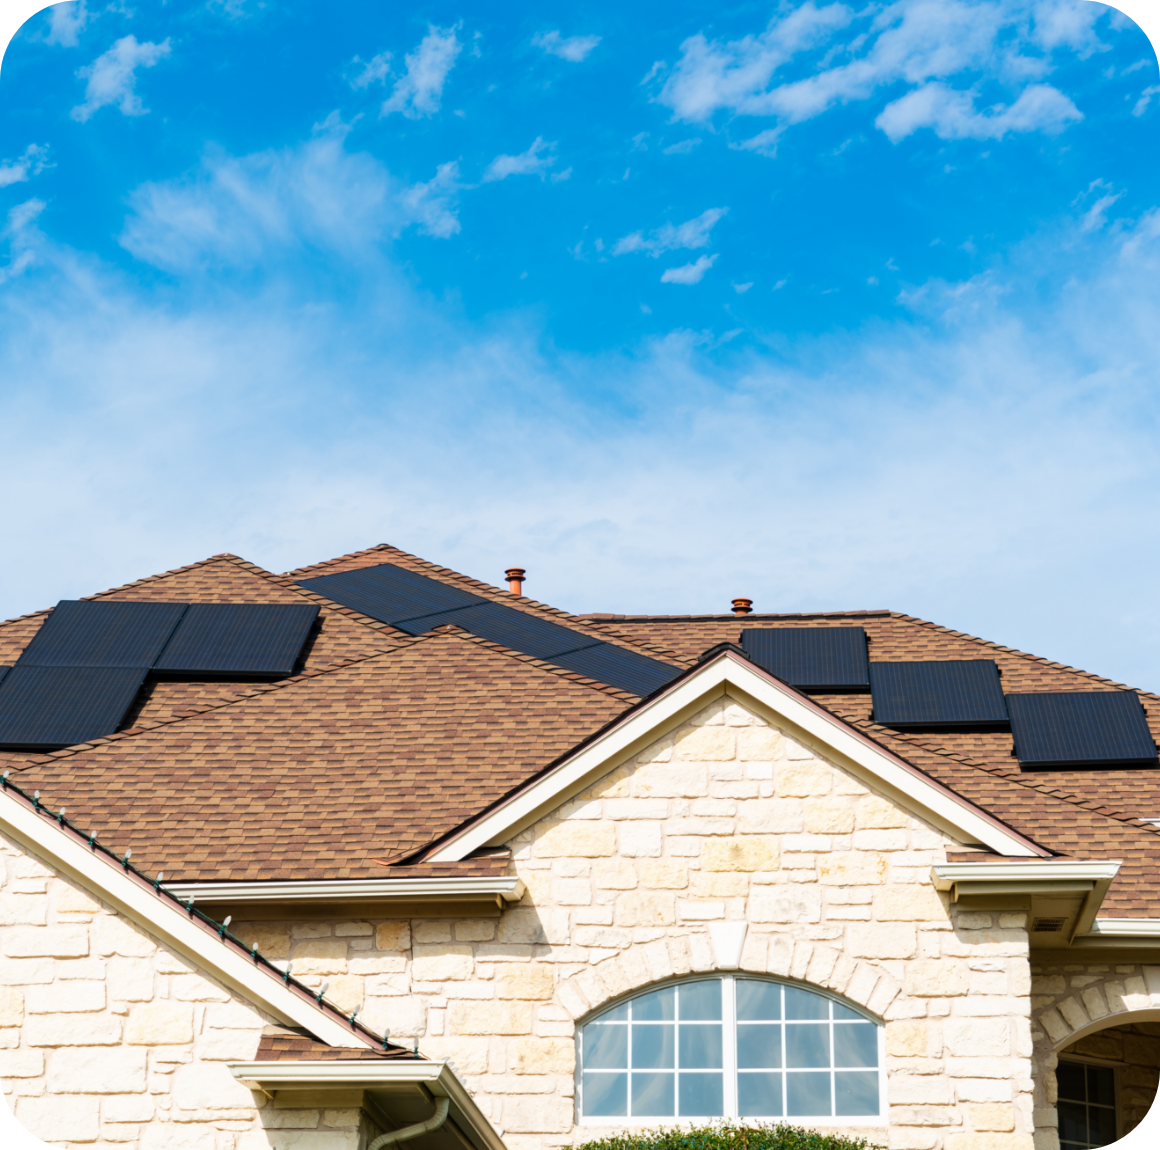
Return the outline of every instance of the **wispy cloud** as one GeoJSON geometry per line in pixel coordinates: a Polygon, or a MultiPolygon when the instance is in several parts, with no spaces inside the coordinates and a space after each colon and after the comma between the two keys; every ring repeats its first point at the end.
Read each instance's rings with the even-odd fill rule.
{"type": "Polygon", "coordinates": [[[126,116],[140,116],[148,112],[135,90],[137,69],[151,67],[170,54],[170,42],[168,38],[160,44],[150,42],[138,43],[135,36],[129,35],[116,41],[113,46],[90,64],[77,72],[78,77],[87,80],[85,101],[71,110],[70,116],[83,123],[102,107],[114,105],[126,116]]]}
{"type": "Polygon", "coordinates": [[[533,45],[539,47],[547,53],[571,62],[581,62],[600,44],[602,37],[595,35],[580,35],[564,38],[558,30],[536,34],[532,40],[533,45]]]}
{"type": "Polygon", "coordinates": [[[981,111],[976,109],[974,93],[957,91],[936,82],[924,85],[888,105],[876,119],[875,124],[895,143],[921,128],[931,128],[941,139],[1001,139],[1010,132],[1040,131],[1055,135],[1084,117],[1068,97],[1050,85],[1031,85],[1024,90],[1013,104],[1007,107],[1001,105],[981,111]]]}
{"type": "Polygon", "coordinates": [[[49,148],[44,145],[30,144],[21,156],[13,160],[0,161],[0,187],[26,181],[37,175],[47,167],[53,166],[48,162],[49,148]]]}
{"type": "Polygon", "coordinates": [[[693,285],[699,283],[718,258],[717,254],[710,256],[701,256],[695,262],[665,270],[661,277],[661,283],[672,283],[686,285],[693,285]]]}
{"type": "Polygon", "coordinates": [[[708,209],[700,215],[679,225],[666,224],[648,234],[638,231],[621,238],[613,247],[612,254],[617,255],[636,252],[645,252],[655,258],[668,251],[683,249],[694,249],[707,246],[713,226],[730,210],[726,207],[708,209]]]}
{"type": "Polygon", "coordinates": [[[414,119],[432,115],[440,109],[443,89],[448,75],[454,66],[462,48],[457,36],[460,24],[449,28],[428,25],[428,32],[415,51],[405,56],[406,72],[397,82],[391,94],[382,106],[381,114],[385,116],[397,112],[414,119]]]}
{"type": "Polygon", "coordinates": [[[678,155],[687,154],[691,152],[702,143],[701,137],[695,137],[686,139],[663,148],[662,151],[664,155],[678,155]]]}
{"type": "Polygon", "coordinates": [[[45,38],[45,43],[67,47],[77,47],[80,34],[97,17],[87,9],[86,0],[73,0],[73,2],[55,4],[48,11],[49,28],[45,38]]]}
{"type": "MultiPolygon", "coordinates": [[[[1054,67],[1052,53],[1065,49],[1082,57],[1104,48],[1093,28],[1105,9],[1080,0],[1002,5],[961,0],[904,0],[859,12],[840,2],[818,7],[813,0],[772,19],[763,32],[733,40],[711,40],[701,32],[686,40],[657,97],[680,120],[705,123],[720,111],[745,116],[777,118],[780,129],[815,117],[841,104],[868,99],[886,87],[905,82],[912,90],[889,106],[878,124],[899,140],[919,126],[931,127],[944,138],[1000,138],[1010,132],[1059,132],[1082,117],[1074,104],[1054,88],[1037,82],[1054,67]],[[970,95],[954,91],[944,83],[958,74],[970,74],[972,83],[979,72],[1017,92],[1009,107],[979,111],[970,95]],[[828,47],[820,66],[804,78],[777,83],[778,72],[804,53],[828,47]]],[[[777,137],[764,131],[739,145],[770,156],[775,153],[777,137]]]]}
{"type": "Polygon", "coordinates": [[[483,181],[488,182],[502,180],[513,175],[540,175],[542,179],[549,168],[556,163],[557,157],[551,153],[556,147],[555,142],[545,142],[541,137],[537,137],[526,151],[517,155],[502,154],[495,157],[484,172],[483,181]]]}
{"type": "Polygon", "coordinates": [[[359,90],[377,83],[384,83],[390,74],[390,63],[393,57],[389,51],[385,51],[376,55],[370,61],[363,61],[357,54],[351,62],[351,67],[354,73],[348,81],[352,89],[359,90]]]}

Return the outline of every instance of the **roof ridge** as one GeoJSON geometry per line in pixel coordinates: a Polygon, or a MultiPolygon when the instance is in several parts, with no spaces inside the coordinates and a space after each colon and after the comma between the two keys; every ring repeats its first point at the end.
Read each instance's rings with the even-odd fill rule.
{"type": "Polygon", "coordinates": [[[1102,816],[1160,835],[1160,828],[1143,822],[1136,816],[1098,805],[1092,800],[1076,795],[1062,794],[1005,767],[995,766],[955,752],[935,744],[920,742],[917,736],[885,727],[871,720],[852,718],[836,710],[831,711],[845,721],[861,728],[884,732],[897,741],[911,744],[928,752],[1016,784],[1022,787],[1102,816]]]}
{"type": "Polygon", "coordinates": [[[735,620],[740,623],[769,619],[864,617],[873,616],[888,616],[896,613],[884,608],[859,610],[770,613],[755,613],[739,616],[732,612],[673,615],[634,615],[607,613],[588,613],[576,617],[599,622],[623,620],[628,621],[725,621],[735,620]]]}
{"type": "Polygon", "coordinates": [[[435,632],[417,636],[404,636],[405,640],[394,647],[384,648],[365,655],[348,657],[322,667],[304,671],[271,683],[257,683],[226,698],[194,705],[182,713],[167,718],[152,720],[138,726],[21,760],[11,760],[14,769],[20,770],[66,759],[93,749],[142,735],[266,694],[282,690],[309,680],[345,669],[385,655],[392,655],[406,648],[429,640],[435,632]]]}
{"type": "MultiPolygon", "coordinates": [[[[523,595],[515,596],[501,588],[452,569],[446,568],[389,544],[380,544],[304,568],[292,570],[274,578],[295,586],[298,579],[305,577],[319,577],[327,573],[322,569],[352,559],[361,558],[373,554],[390,554],[407,560],[425,569],[426,574],[441,581],[448,579],[468,585],[475,593],[481,593],[490,601],[538,617],[545,615],[551,616],[553,621],[573,629],[579,626],[590,633],[591,622],[585,618],[523,595]]],[[[645,651],[679,663],[683,668],[693,662],[674,652],[618,634],[613,645],[623,645],[632,651],[645,651]]]]}

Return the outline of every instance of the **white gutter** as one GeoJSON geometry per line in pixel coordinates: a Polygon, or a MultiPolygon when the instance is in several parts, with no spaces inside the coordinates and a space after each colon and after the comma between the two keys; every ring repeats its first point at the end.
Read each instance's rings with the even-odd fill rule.
{"type": "Polygon", "coordinates": [[[166,883],[166,889],[185,901],[194,898],[196,905],[219,903],[277,903],[379,901],[482,901],[495,903],[518,902],[524,894],[524,883],[516,876],[470,877],[278,882],[210,882],[166,883]]]}
{"type": "Polygon", "coordinates": [[[54,870],[82,886],[235,993],[282,1022],[303,1027],[330,1046],[366,1049],[369,1045],[353,1029],[303,997],[237,949],[219,939],[181,909],[99,853],[90,850],[83,840],[59,826],[50,812],[34,810],[10,791],[0,791],[0,829],[54,870]]]}
{"type": "Polygon", "coordinates": [[[1088,936],[1119,937],[1134,937],[1160,939],[1160,919],[1131,919],[1097,918],[1088,936]]]}
{"type": "Polygon", "coordinates": [[[728,651],[706,663],[682,681],[668,688],[544,776],[442,844],[426,861],[459,861],[481,846],[506,841],[677,723],[707,701],[736,688],[796,728],[791,733],[831,759],[835,756],[858,776],[964,843],[980,843],[1005,856],[1042,857],[1042,850],[978,806],[966,800],[786,684],[728,651]]]}
{"type": "Polygon", "coordinates": [[[268,1093],[279,1091],[313,1091],[340,1088],[388,1092],[399,1087],[420,1086],[434,1098],[449,1097],[452,1120],[477,1150],[508,1150],[504,1142],[463,1084],[445,1061],[382,1061],[371,1059],[340,1061],[292,1061],[229,1063],[229,1068],[234,1077],[249,1085],[256,1085],[268,1093]]]}

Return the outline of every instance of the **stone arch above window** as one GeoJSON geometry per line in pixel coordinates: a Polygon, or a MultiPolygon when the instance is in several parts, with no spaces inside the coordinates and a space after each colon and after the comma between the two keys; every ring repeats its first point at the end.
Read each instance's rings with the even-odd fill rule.
{"type": "Polygon", "coordinates": [[[787,1117],[831,1122],[875,1120],[883,1115],[883,1028],[874,1018],[823,990],[791,981],[740,972],[689,977],[627,997],[588,1019],[578,1033],[578,1113],[582,1123],[729,1118],[770,1119],[787,1117]]]}

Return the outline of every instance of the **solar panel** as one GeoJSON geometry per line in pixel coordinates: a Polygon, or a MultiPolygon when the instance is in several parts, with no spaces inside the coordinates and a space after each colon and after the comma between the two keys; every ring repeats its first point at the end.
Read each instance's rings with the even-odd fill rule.
{"type": "Polygon", "coordinates": [[[1129,691],[1106,691],[1102,692],[1050,692],[1007,695],[1017,758],[1027,768],[1152,765],[1157,764],[1157,749],[1137,693],[1129,691]]]}
{"type": "Polygon", "coordinates": [[[874,721],[887,726],[935,728],[1006,724],[1008,717],[997,667],[993,660],[898,662],[875,662],[869,664],[874,721]]]}
{"type": "Polygon", "coordinates": [[[58,603],[17,661],[17,666],[94,667],[151,667],[187,608],[185,603],[102,601],[65,601],[58,603]]]}
{"type": "Polygon", "coordinates": [[[465,592],[436,580],[388,563],[372,567],[304,580],[298,584],[380,621],[389,624],[486,602],[483,598],[465,592]]]}
{"type": "Polygon", "coordinates": [[[10,666],[0,666],[0,683],[2,683],[5,677],[11,668],[10,666]]]}
{"type": "Polygon", "coordinates": [[[681,673],[681,669],[602,641],[595,645],[554,657],[550,661],[569,670],[643,697],[652,693],[681,673]]]}
{"type": "Polygon", "coordinates": [[[440,622],[456,623],[480,637],[540,659],[553,660],[557,655],[594,645],[602,640],[542,619],[528,613],[494,603],[487,603],[457,612],[450,617],[441,617],[440,622]]]}
{"type": "Polygon", "coordinates": [[[268,676],[291,675],[320,610],[312,604],[237,604],[191,604],[153,667],[156,671],[172,674],[222,674],[268,676]]]}
{"type": "Polygon", "coordinates": [[[741,644],[749,658],[777,677],[802,690],[863,691],[869,687],[867,648],[865,632],[861,627],[778,628],[744,629],[741,634],[741,644]]]}
{"type": "Polygon", "coordinates": [[[147,670],[141,667],[60,667],[17,664],[0,683],[0,746],[36,749],[51,749],[81,743],[114,733],[133,703],[147,670]]]}

